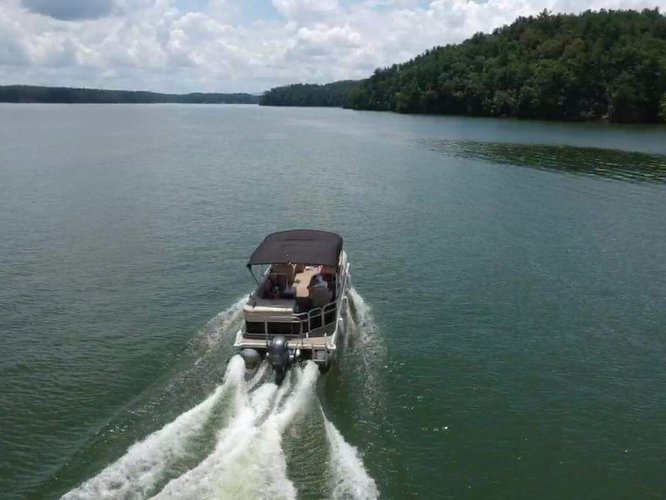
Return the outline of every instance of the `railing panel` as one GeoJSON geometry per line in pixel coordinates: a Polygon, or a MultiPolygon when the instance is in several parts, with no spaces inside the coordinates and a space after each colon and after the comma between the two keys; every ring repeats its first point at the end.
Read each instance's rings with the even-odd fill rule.
{"type": "MultiPolygon", "coordinates": [[[[332,324],[336,321],[338,304],[337,299],[322,307],[313,309],[307,312],[293,314],[290,321],[284,321],[285,316],[277,316],[273,315],[264,318],[264,321],[245,321],[245,327],[246,333],[251,337],[256,335],[269,336],[284,335],[292,337],[297,336],[303,336],[308,337],[312,331],[319,330],[332,324]]],[[[314,336],[321,336],[323,332],[316,332],[314,336]]]]}

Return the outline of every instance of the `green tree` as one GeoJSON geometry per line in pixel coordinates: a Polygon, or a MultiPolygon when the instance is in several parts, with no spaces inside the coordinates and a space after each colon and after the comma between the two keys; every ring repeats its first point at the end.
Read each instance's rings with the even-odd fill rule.
{"type": "Polygon", "coordinates": [[[666,122],[666,93],[663,94],[660,104],[660,112],[659,116],[662,122],[666,122]]]}
{"type": "Polygon", "coordinates": [[[578,15],[553,14],[545,11],[535,17],[522,17],[490,34],[477,33],[470,39],[460,44],[433,48],[405,63],[378,70],[369,78],[361,82],[350,103],[353,108],[423,113],[461,114],[481,116],[514,116],[524,118],[579,120],[607,119],[626,122],[652,122],[663,119],[662,105],[666,86],[666,18],[657,9],[641,11],[588,11],[578,15]]]}
{"type": "Polygon", "coordinates": [[[638,83],[635,77],[629,73],[623,72],[615,82],[611,97],[609,109],[609,117],[610,121],[627,122],[640,121],[644,118],[643,114],[644,108],[644,101],[640,91],[638,83]]]}

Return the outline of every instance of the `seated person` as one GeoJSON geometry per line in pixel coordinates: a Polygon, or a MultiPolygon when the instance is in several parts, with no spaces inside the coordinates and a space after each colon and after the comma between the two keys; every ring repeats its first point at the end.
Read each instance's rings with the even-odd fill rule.
{"type": "Polygon", "coordinates": [[[336,279],[335,268],[328,266],[322,266],[321,273],[324,279],[328,283],[329,290],[334,291],[335,289],[335,281],[336,279]]]}
{"type": "Polygon", "coordinates": [[[296,289],[294,285],[293,284],[288,286],[283,290],[281,294],[281,298],[290,299],[294,299],[296,296],[296,289]]]}
{"type": "Polygon", "coordinates": [[[280,292],[279,285],[270,278],[272,277],[268,277],[264,285],[263,292],[263,297],[266,299],[273,300],[279,298],[280,292]]]}
{"type": "Polygon", "coordinates": [[[308,289],[309,289],[309,297],[312,303],[312,308],[321,307],[327,304],[331,301],[331,294],[328,288],[328,285],[321,274],[318,274],[313,277],[308,289]]]}

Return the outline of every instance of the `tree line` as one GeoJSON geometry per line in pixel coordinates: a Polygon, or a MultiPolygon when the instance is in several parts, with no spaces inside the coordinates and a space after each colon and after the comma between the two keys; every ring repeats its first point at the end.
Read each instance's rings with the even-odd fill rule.
{"type": "Polygon", "coordinates": [[[261,99],[260,104],[270,106],[307,106],[342,107],[347,105],[349,93],[359,85],[359,82],[347,80],[345,81],[339,81],[323,85],[313,84],[295,84],[273,88],[265,93],[261,99]]]}
{"type": "Polygon", "coordinates": [[[214,104],[258,104],[259,96],[246,93],[207,93],[167,94],[144,91],[108,90],[80,88],[11,85],[9,86],[0,86],[0,102],[27,103],[191,103],[214,104]]]}
{"type": "MultiPolygon", "coordinates": [[[[356,83],[348,82],[343,96],[328,100],[332,105],[361,109],[415,113],[570,120],[606,120],[616,122],[649,122],[666,121],[666,17],[657,9],[641,11],[588,11],[578,15],[542,13],[537,16],[521,17],[510,25],[499,28],[488,34],[478,33],[460,44],[435,47],[407,62],[376,70],[370,78],[356,83]]],[[[301,98],[299,91],[311,86],[303,85],[271,89],[270,94],[282,97],[281,105],[297,105],[301,98]]],[[[264,97],[262,104],[273,104],[264,97]]]]}

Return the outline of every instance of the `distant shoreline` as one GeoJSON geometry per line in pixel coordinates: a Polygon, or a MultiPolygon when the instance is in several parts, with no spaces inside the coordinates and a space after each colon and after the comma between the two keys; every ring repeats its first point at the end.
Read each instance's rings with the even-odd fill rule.
{"type": "Polygon", "coordinates": [[[261,96],[248,93],[203,93],[169,94],[146,91],[111,90],[84,88],[37,86],[25,85],[10,85],[8,86],[0,86],[0,103],[20,103],[27,104],[32,103],[55,104],[154,104],[166,103],[183,104],[258,104],[261,96]]]}

